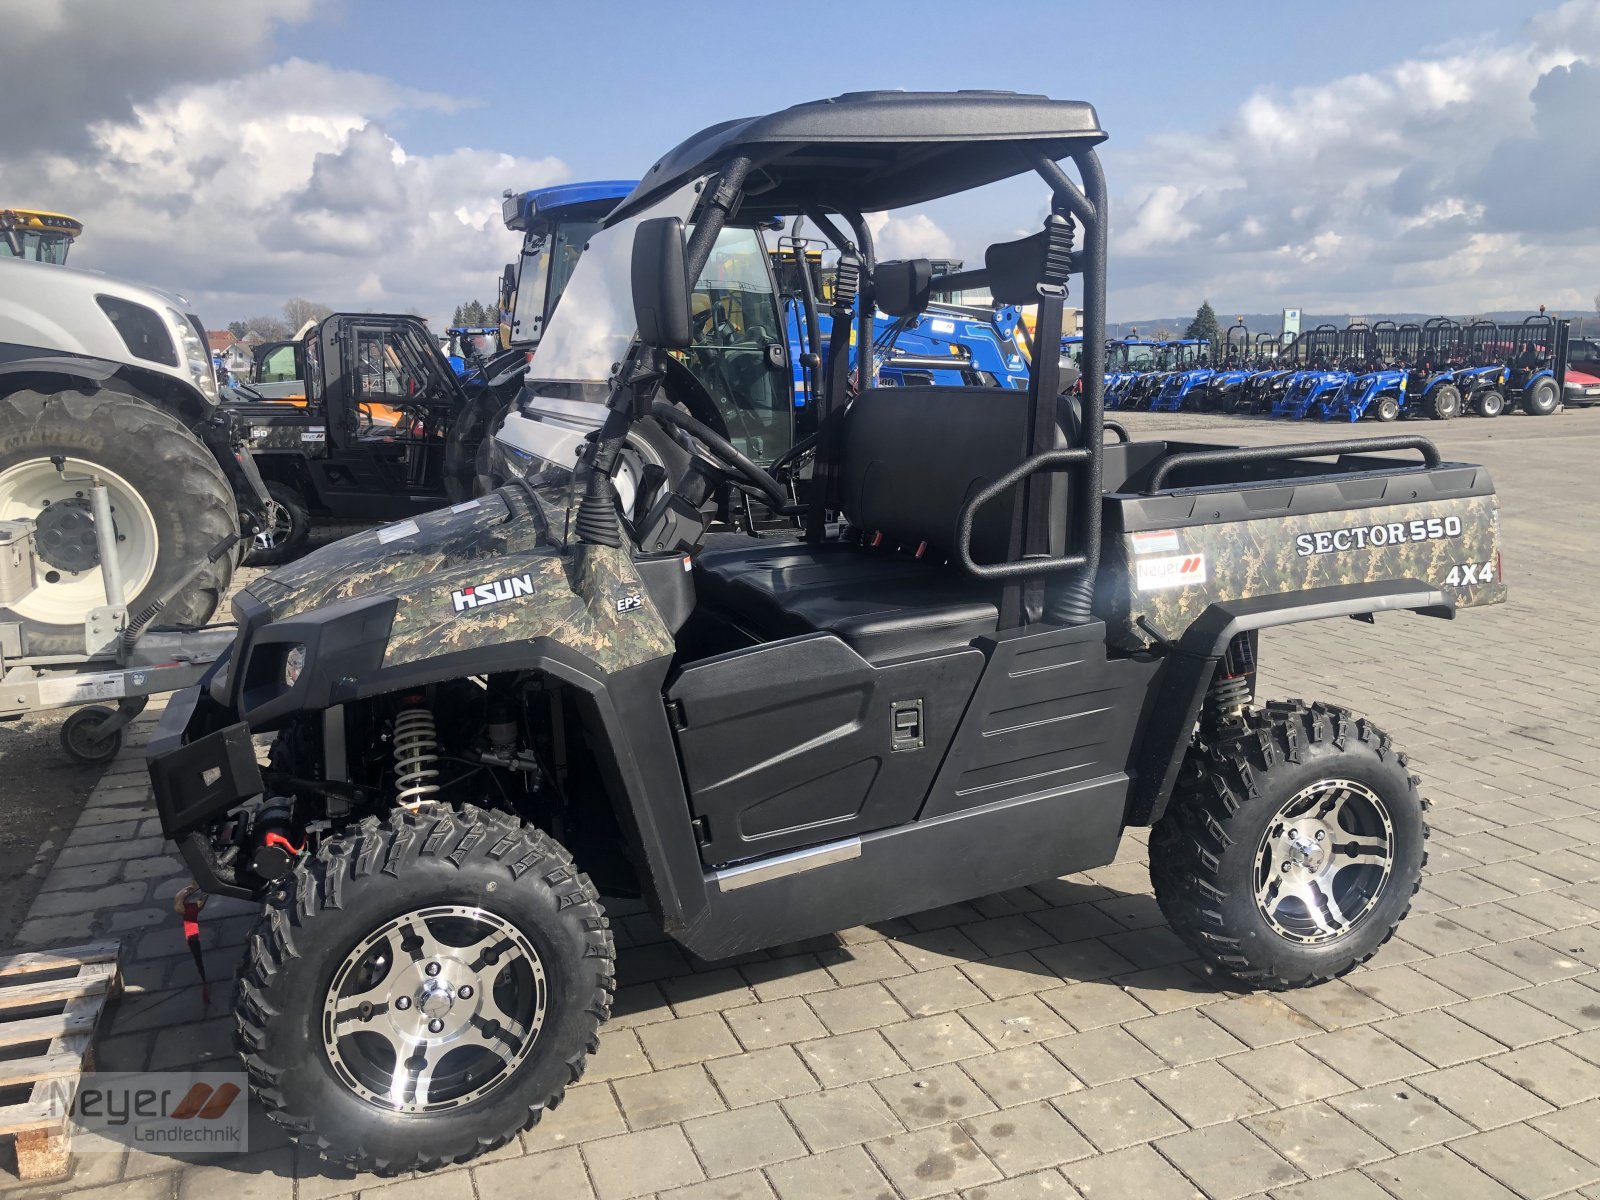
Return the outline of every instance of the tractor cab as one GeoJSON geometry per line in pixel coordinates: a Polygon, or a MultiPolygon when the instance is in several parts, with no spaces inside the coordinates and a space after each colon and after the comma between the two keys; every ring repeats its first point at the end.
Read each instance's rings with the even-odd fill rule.
{"type": "Polygon", "coordinates": [[[519,259],[505,267],[500,290],[501,325],[500,347],[530,350],[537,345],[587,243],[605,215],[637,185],[633,180],[604,180],[552,186],[520,192],[508,190],[503,199],[502,216],[507,229],[524,235],[519,259]]]}
{"type": "Polygon", "coordinates": [[[75,218],[62,214],[38,210],[0,209],[0,257],[9,257],[57,265],[64,264],[71,246],[82,233],[84,225],[75,218]]]}

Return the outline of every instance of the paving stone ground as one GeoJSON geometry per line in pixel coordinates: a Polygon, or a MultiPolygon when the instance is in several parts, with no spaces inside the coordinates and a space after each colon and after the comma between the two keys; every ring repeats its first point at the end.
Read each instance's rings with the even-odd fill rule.
{"type": "MultiPolygon", "coordinates": [[[[1142,836],[1130,836],[1112,866],[728,963],[695,963],[655,932],[638,905],[615,906],[621,988],[597,1058],[558,1111],[495,1156],[420,1179],[355,1178],[290,1147],[264,1119],[254,1120],[248,1156],[196,1162],[138,1152],[82,1157],[70,1182],[14,1194],[315,1200],[354,1193],[377,1200],[487,1200],[535,1193],[574,1200],[896,1197],[1234,1198],[1600,1197],[1600,649],[1588,620],[1599,586],[1600,412],[1406,427],[1438,438],[1449,455],[1489,465],[1502,492],[1509,605],[1444,622],[1406,616],[1303,627],[1265,637],[1263,695],[1316,697],[1347,704],[1381,723],[1408,752],[1434,806],[1429,877],[1399,937],[1347,979],[1288,995],[1240,994],[1214,985],[1167,929],[1149,891],[1142,836]]],[[[128,990],[99,1053],[104,1070],[230,1063],[227,981],[253,915],[248,905],[214,900],[206,914],[207,963],[216,994],[204,1011],[169,900],[186,876],[158,835],[135,738],[98,786],[17,939],[29,947],[114,935],[123,939],[128,990]]],[[[1133,416],[1136,433],[1161,428],[1258,443],[1350,433],[1321,425],[1285,429],[1215,418],[1133,416]]]]}

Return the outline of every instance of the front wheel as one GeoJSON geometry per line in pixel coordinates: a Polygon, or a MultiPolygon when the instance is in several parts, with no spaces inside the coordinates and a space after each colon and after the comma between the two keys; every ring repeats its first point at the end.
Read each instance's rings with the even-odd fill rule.
{"type": "Polygon", "coordinates": [[[307,503],[299,491],[291,486],[274,480],[266,483],[269,496],[276,506],[269,528],[258,532],[244,560],[250,566],[271,566],[289,562],[301,555],[310,537],[312,523],[307,503]]]}
{"type": "Polygon", "coordinates": [[[594,888],[555,840],[500,813],[430,804],[365,821],[301,859],[284,887],[271,897],[246,949],[235,1010],[237,1041],[256,1097],[295,1140],[354,1170],[391,1174],[462,1162],[503,1145],[560,1102],[594,1049],[614,991],[613,938],[594,888]]]}
{"type": "Polygon", "coordinates": [[[1475,398],[1474,405],[1479,415],[1486,418],[1498,417],[1504,411],[1506,403],[1504,394],[1496,389],[1488,389],[1479,393],[1475,398]]]}
{"type": "Polygon", "coordinates": [[[1400,405],[1397,399],[1391,396],[1385,396],[1378,399],[1374,409],[1376,419],[1380,422],[1387,423],[1397,420],[1401,413],[1400,405]]]}
{"type": "Polygon", "coordinates": [[[1290,700],[1254,711],[1210,746],[1191,750],[1172,801],[1150,838],[1151,874],[1157,900],[1175,932],[1218,970],[1251,986],[1287,990],[1340,976],[1376,953],[1407,913],[1426,861],[1424,803],[1400,753],[1377,727],[1341,708],[1290,700]]]}

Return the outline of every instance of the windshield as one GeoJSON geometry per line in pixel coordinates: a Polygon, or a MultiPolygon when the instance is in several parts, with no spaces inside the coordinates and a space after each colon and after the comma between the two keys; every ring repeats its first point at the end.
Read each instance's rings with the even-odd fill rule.
{"type": "Polygon", "coordinates": [[[69,249],[74,240],[72,236],[61,233],[15,230],[0,238],[0,256],[20,258],[59,265],[64,263],[69,249]]]}
{"type": "MultiPolygon", "coordinates": [[[[692,339],[690,350],[675,354],[717,405],[734,445],[758,462],[770,462],[787,450],[793,439],[793,416],[782,320],[769,266],[768,252],[756,228],[727,227],[721,232],[691,297],[692,339]]],[[[633,234],[640,221],[658,216],[687,216],[697,195],[693,186],[686,186],[640,215],[591,236],[548,323],[527,376],[532,395],[524,411],[545,409],[549,397],[604,402],[605,388],[572,386],[604,383],[627,352],[635,331],[630,279],[633,234]]]]}
{"type": "Polygon", "coordinates": [[[544,381],[564,383],[602,383],[610,378],[612,366],[623,358],[635,332],[630,280],[632,244],[635,229],[641,220],[664,216],[687,217],[697,195],[692,185],[687,185],[639,215],[591,235],[577,266],[573,269],[565,291],[545,327],[528,376],[529,384],[544,381]]]}

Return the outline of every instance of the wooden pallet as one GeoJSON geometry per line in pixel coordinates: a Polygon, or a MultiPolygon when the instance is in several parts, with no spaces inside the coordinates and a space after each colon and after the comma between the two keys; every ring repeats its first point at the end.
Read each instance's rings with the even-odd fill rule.
{"type": "Polygon", "coordinates": [[[32,1087],[26,1100],[0,1107],[0,1135],[14,1136],[18,1175],[25,1182],[60,1177],[70,1170],[70,1130],[67,1117],[83,1071],[92,1068],[92,1049],[96,1031],[109,1001],[120,992],[121,982],[118,960],[120,942],[110,942],[0,957],[0,1057],[0,1090],[32,1087]]]}

